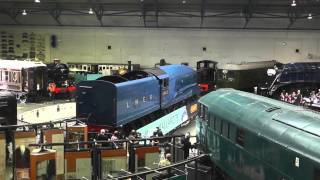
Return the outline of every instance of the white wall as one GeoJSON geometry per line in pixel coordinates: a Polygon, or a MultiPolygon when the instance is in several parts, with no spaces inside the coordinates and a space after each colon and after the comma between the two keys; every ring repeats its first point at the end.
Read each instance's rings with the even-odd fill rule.
{"type": "Polygon", "coordinates": [[[234,62],[271,60],[275,59],[282,62],[303,61],[316,61],[320,59],[320,31],[281,31],[263,31],[241,30],[213,30],[171,29],[146,29],[124,28],[95,28],[63,27],[31,27],[9,26],[7,27],[0,27],[0,31],[5,30],[15,33],[28,32],[42,33],[48,36],[55,34],[58,39],[58,47],[50,49],[47,53],[48,58],[59,58],[65,62],[105,62],[124,63],[131,59],[135,63],[139,63],[145,66],[152,66],[162,58],[165,58],[167,62],[173,63],[188,62],[194,67],[196,61],[203,59],[217,60],[219,62],[234,62]],[[111,45],[112,49],[107,51],[107,45],[111,45]],[[204,46],[208,49],[206,52],[201,51],[204,46]],[[301,53],[296,53],[294,49],[299,49],[301,53]],[[314,57],[308,58],[308,53],[314,57]]]}

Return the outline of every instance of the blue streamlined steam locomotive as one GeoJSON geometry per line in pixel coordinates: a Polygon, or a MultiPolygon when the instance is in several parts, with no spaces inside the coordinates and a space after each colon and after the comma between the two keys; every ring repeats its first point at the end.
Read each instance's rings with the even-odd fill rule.
{"type": "Polygon", "coordinates": [[[127,73],[122,76],[105,76],[93,81],[82,81],[77,86],[77,104],[76,109],[78,118],[87,118],[89,126],[102,125],[104,126],[117,127],[130,124],[137,127],[137,123],[141,126],[142,122],[154,120],[157,114],[161,114],[174,109],[199,95],[200,91],[197,85],[197,78],[196,71],[187,66],[181,65],[168,65],[142,71],[132,71],[127,73]]]}

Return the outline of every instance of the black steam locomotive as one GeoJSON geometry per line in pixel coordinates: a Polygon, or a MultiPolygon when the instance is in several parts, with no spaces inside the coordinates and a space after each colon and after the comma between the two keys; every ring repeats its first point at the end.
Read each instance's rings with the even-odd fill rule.
{"type": "Polygon", "coordinates": [[[216,68],[217,62],[215,61],[207,60],[197,61],[197,76],[198,84],[201,90],[202,94],[204,94],[211,91],[215,89],[216,79],[216,68]]]}

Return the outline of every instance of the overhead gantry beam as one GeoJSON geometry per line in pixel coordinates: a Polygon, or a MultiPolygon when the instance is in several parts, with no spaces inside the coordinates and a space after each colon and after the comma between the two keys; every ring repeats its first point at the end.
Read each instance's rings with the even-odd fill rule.
{"type": "Polygon", "coordinates": [[[19,10],[13,10],[15,9],[8,11],[10,12],[5,12],[5,14],[6,14],[18,25],[22,24],[17,20],[17,16],[21,13],[19,10]]]}
{"type": "Polygon", "coordinates": [[[94,10],[96,17],[99,22],[101,27],[105,26],[103,24],[103,23],[102,19],[104,15],[104,10],[102,6],[97,7],[99,8],[94,8],[94,10]]]}
{"type": "Polygon", "coordinates": [[[158,22],[159,12],[159,1],[158,0],[154,0],[155,6],[155,15],[156,23],[156,27],[159,27],[159,22],[158,24],[159,20],[158,22]]]}
{"type": "Polygon", "coordinates": [[[287,29],[289,29],[293,26],[296,21],[298,17],[297,9],[294,7],[293,7],[288,10],[289,25],[288,23],[287,29]]]}
{"type": "Polygon", "coordinates": [[[202,0],[201,3],[201,9],[200,10],[201,16],[200,29],[203,25],[206,12],[206,8],[207,0],[202,0]]]}
{"type": "Polygon", "coordinates": [[[243,12],[245,20],[245,23],[242,28],[245,29],[247,28],[248,22],[249,24],[251,17],[252,19],[253,14],[252,10],[253,12],[252,2],[253,1],[249,0],[247,5],[244,7],[243,12]]]}
{"type": "Polygon", "coordinates": [[[62,26],[62,24],[60,20],[60,16],[62,12],[62,10],[57,8],[52,10],[51,9],[50,14],[52,17],[56,22],[59,26],[62,26]]]}

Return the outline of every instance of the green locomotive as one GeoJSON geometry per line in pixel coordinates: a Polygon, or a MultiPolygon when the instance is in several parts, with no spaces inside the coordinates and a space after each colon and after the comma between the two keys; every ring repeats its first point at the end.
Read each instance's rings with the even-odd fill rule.
{"type": "Polygon", "coordinates": [[[241,180],[320,180],[320,116],[318,113],[272,99],[232,89],[220,89],[204,96],[199,100],[200,106],[199,117],[197,120],[197,134],[203,150],[211,155],[210,157],[214,165],[221,171],[228,175],[228,179],[241,180]]]}

